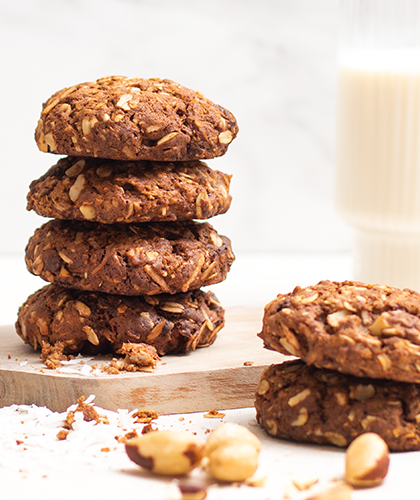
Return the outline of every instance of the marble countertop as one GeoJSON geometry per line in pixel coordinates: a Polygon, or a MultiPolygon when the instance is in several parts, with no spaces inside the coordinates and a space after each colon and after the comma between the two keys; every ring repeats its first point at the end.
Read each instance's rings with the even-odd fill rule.
{"type": "MultiPolygon", "coordinates": [[[[265,478],[263,486],[229,485],[211,482],[203,470],[196,470],[186,479],[157,478],[143,471],[127,458],[123,444],[116,441],[114,436],[129,428],[127,411],[109,412],[105,409],[97,408],[98,413],[109,413],[111,426],[100,424],[92,426],[89,433],[76,430],[69,441],[60,441],[55,438],[65,416],[39,407],[8,406],[0,409],[0,477],[4,491],[13,491],[14,498],[72,498],[76,495],[83,498],[114,498],[118,495],[167,500],[179,498],[178,481],[190,480],[207,485],[207,499],[304,499],[343,479],[345,452],[335,448],[291,443],[270,438],[257,425],[254,408],[227,410],[216,408],[225,415],[213,419],[205,418],[203,413],[162,415],[152,424],[161,429],[180,429],[192,432],[205,439],[209,431],[224,421],[244,424],[262,440],[262,448],[257,478],[265,478]],[[311,488],[300,490],[296,485],[314,482],[311,488]]],[[[238,306],[262,307],[278,293],[290,291],[295,285],[306,286],[323,279],[342,280],[351,278],[351,261],[349,253],[246,253],[237,255],[237,259],[226,281],[212,288],[225,307],[238,306]]],[[[28,295],[43,285],[42,281],[27,273],[21,254],[0,255],[0,269],[3,283],[0,299],[0,325],[13,324],[18,307],[28,295]]],[[[391,500],[413,497],[417,470],[420,465],[420,453],[392,453],[388,476],[382,485],[376,488],[356,490],[351,493],[354,500],[372,499],[391,500]]]]}

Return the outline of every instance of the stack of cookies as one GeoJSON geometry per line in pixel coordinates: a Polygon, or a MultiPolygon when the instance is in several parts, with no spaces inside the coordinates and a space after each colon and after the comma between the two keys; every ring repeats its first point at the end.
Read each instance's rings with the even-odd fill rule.
{"type": "Polygon", "coordinates": [[[420,294],[413,291],[347,281],[343,283],[325,281],[303,289],[298,287],[290,294],[280,295],[266,306],[262,331],[259,335],[267,348],[300,358],[269,367],[262,375],[256,396],[257,421],[270,435],[285,439],[345,447],[360,434],[371,432],[379,434],[387,443],[391,451],[420,450],[420,294]]]}
{"type": "Polygon", "coordinates": [[[26,263],[29,271],[51,283],[32,295],[20,308],[16,328],[23,340],[37,349],[46,344],[53,346],[59,343],[65,354],[118,352],[124,343],[145,344],[155,347],[158,354],[183,353],[211,344],[224,323],[224,311],[213,293],[202,291],[201,287],[224,281],[234,258],[229,239],[218,234],[210,224],[196,220],[209,218],[228,211],[232,199],[229,193],[230,175],[210,169],[202,160],[223,155],[239,130],[234,115],[197,93],[169,80],[108,77],[57,91],[44,105],[35,136],[39,150],[66,156],[29,187],[28,209],[51,220],[35,231],[26,248],[26,263]]]}

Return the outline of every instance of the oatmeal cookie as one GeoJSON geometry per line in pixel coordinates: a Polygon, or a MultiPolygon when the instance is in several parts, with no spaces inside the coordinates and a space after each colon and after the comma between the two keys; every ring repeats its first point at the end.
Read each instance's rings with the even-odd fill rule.
{"type": "Polygon", "coordinates": [[[120,351],[124,343],[143,343],[154,346],[159,355],[171,353],[185,353],[212,344],[224,323],[224,311],[213,293],[199,290],[173,295],[163,294],[156,296],[125,296],[93,292],[85,292],[53,285],[47,285],[29,297],[19,310],[16,331],[21,338],[36,349],[41,349],[44,342],[53,346],[61,343],[64,354],[86,353],[94,354],[120,351]]]}
{"type": "Polygon", "coordinates": [[[32,182],[27,198],[27,209],[45,217],[60,219],[97,221],[103,223],[165,221],[200,219],[206,219],[226,212],[230,206],[231,198],[229,193],[230,175],[211,170],[205,163],[199,161],[183,162],[156,162],[144,161],[128,162],[90,158],[67,157],[62,159],[38,180],[32,182]]]}
{"type": "Polygon", "coordinates": [[[265,309],[262,332],[258,335],[264,340],[265,347],[302,358],[307,364],[335,370],[360,377],[383,378],[399,381],[420,383],[420,293],[406,289],[402,290],[387,286],[366,284],[352,281],[338,282],[322,281],[316,285],[305,288],[297,288],[291,293],[278,295],[265,309]]]}
{"type": "Polygon", "coordinates": [[[223,281],[227,274],[234,259],[229,238],[219,235],[210,224],[191,221],[141,224],[104,224],[82,221],[68,221],[53,219],[37,229],[29,241],[26,251],[26,263],[29,271],[49,282],[71,288],[125,295],[149,295],[184,292],[223,281]]]}
{"type": "Polygon", "coordinates": [[[380,379],[357,378],[334,371],[307,366],[300,359],[270,366],[263,373],[257,390],[255,403],[258,423],[272,436],[289,440],[346,447],[358,436],[366,432],[373,432],[379,434],[393,451],[420,450],[420,385],[380,379]]]}
{"type": "Polygon", "coordinates": [[[89,156],[119,160],[183,161],[214,158],[223,155],[238,132],[235,118],[229,111],[207,99],[200,93],[182,86],[168,79],[146,79],[112,76],[62,89],[49,98],[43,107],[35,134],[37,145],[41,151],[73,156],[89,156]]]}

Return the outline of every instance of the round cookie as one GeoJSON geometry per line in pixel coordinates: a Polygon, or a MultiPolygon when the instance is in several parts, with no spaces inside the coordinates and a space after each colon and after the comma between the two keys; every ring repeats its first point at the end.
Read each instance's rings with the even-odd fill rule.
{"type": "Polygon", "coordinates": [[[213,293],[196,290],[184,294],[132,297],[93,292],[85,292],[53,285],[47,285],[30,296],[20,308],[16,325],[17,334],[26,342],[36,349],[41,349],[43,341],[52,345],[58,342],[64,343],[64,354],[85,353],[95,354],[116,351],[126,342],[135,343],[145,343],[155,347],[159,355],[171,353],[185,353],[212,344],[224,323],[224,312],[213,293]]]}
{"type": "Polygon", "coordinates": [[[112,76],[62,89],[49,98],[44,104],[35,134],[37,145],[41,151],[73,156],[89,156],[119,160],[182,161],[213,158],[223,155],[238,132],[235,117],[226,109],[213,103],[198,92],[189,89],[167,79],[146,79],[112,76]]]}
{"type": "Polygon", "coordinates": [[[87,220],[110,224],[121,222],[138,222],[206,219],[228,211],[231,200],[229,193],[230,175],[211,170],[205,163],[199,161],[185,162],[153,162],[145,161],[127,162],[89,158],[66,157],[62,159],[39,179],[31,183],[27,199],[27,208],[44,217],[74,220],[87,220]]]}
{"type": "Polygon", "coordinates": [[[373,432],[378,434],[385,440],[392,451],[420,450],[420,385],[386,380],[359,378],[333,371],[308,366],[298,360],[270,366],[263,372],[256,394],[255,406],[257,411],[257,421],[271,436],[295,441],[334,445],[341,447],[347,447],[353,439],[366,432],[373,432]]]}
{"type": "Polygon", "coordinates": [[[184,292],[223,281],[234,259],[229,239],[220,235],[207,223],[199,223],[195,221],[140,224],[104,224],[80,221],[68,221],[53,219],[37,229],[29,241],[26,250],[26,263],[29,271],[49,282],[76,289],[126,295],[149,295],[184,292]]]}
{"type": "Polygon", "coordinates": [[[338,282],[322,281],[316,285],[303,288],[296,287],[292,293],[278,295],[265,309],[262,332],[258,334],[264,341],[265,347],[289,355],[300,357],[308,364],[323,368],[333,369],[359,377],[384,378],[400,381],[420,383],[420,293],[406,289],[402,290],[387,286],[366,284],[352,281],[338,282]]]}

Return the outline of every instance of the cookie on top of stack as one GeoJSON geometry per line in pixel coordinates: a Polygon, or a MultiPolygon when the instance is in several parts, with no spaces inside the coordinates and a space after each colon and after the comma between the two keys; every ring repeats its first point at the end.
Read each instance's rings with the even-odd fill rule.
{"type": "Polygon", "coordinates": [[[45,343],[52,345],[61,343],[64,353],[102,353],[119,350],[124,343],[147,344],[156,348],[158,354],[189,352],[197,347],[211,345],[224,322],[224,310],[212,292],[204,292],[201,287],[224,281],[234,259],[229,238],[219,235],[208,222],[196,222],[227,212],[231,202],[229,191],[230,175],[209,168],[202,160],[223,155],[238,131],[235,118],[229,111],[213,103],[201,95],[170,80],[117,77],[106,77],[58,91],[44,105],[35,135],[40,151],[70,156],[62,158],[39,179],[31,183],[27,209],[52,219],[36,230],[27,245],[25,258],[28,270],[50,283],[29,297],[19,310],[16,330],[25,342],[38,349],[45,343]]]}
{"type": "Polygon", "coordinates": [[[420,450],[420,294],[414,291],[351,281],[339,282],[322,281],[316,285],[305,288],[297,287],[292,293],[280,295],[266,306],[262,331],[259,335],[267,348],[300,358],[271,366],[263,372],[257,391],[255,404],[258,422],[270,435],[284,439],[345,447],[360,434],[371,432],[379,434],[393,451],[420,450]]]}

